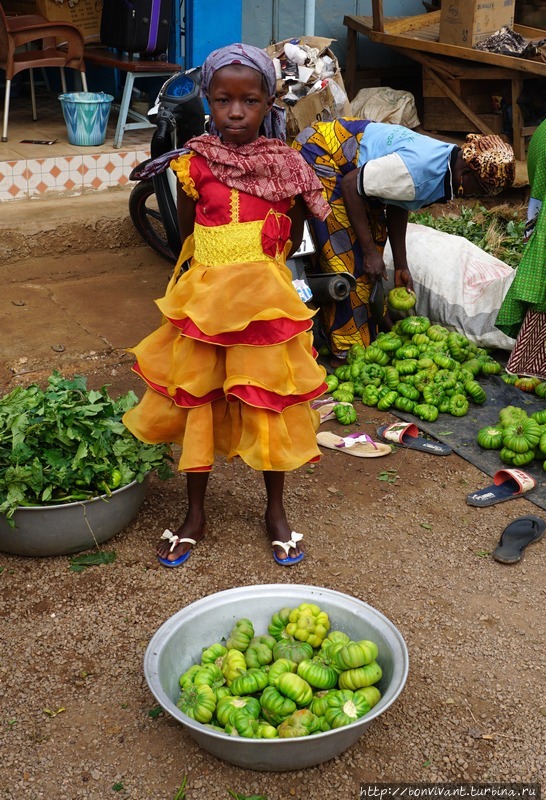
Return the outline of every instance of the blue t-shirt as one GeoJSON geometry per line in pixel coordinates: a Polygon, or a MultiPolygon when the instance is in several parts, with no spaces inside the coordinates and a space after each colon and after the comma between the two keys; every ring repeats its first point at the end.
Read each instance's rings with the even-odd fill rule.
{"type": "Polygon", "coordinates": [[[456,145],[444,142],[425,136],[403,126],[386,123],[378,123],[370,122],[367,126],[359,148],[358,165],[359,169],[368,162],[394,153],[400,157],[407,169],[415,188],[415,196],[412,200],[391,198],[387,202],[413,211],[442,199],[445,194],[445,179],[449,166],[451,154],[456,145]]]}

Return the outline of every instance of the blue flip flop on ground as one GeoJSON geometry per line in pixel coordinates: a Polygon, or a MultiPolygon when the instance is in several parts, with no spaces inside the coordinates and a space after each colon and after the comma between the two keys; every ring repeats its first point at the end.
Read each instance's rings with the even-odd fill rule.
{"type": "Polygon", "coordinates": [[[479,507],[486,507],[513,499],[521,498],[523,494],[519,485],[515,479],[509,479],[498,485],[492,484],[474,493],[467,496],[466,501],[468,505],[479,507]]]}
{"type": "Polygon", "coordinates": [[[420,436],[414,436],[404,433],[400,442],[388,438],[383,435],[387,428],[392,427],[389,425],[382,425],[377,430],[377,434],[385,441],[392,445],[403,447],[423,452],[427,452],[436,455],[450,455],[453,449],[448,445],[426,439],[420,436]]]}

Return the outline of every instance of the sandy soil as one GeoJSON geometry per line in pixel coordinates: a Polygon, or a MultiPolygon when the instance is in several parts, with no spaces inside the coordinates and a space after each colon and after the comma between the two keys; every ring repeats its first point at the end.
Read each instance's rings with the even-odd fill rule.
{"type": "MultiPolygon", "coordinates": [[[[519,565],[500,566],[490,555],[507,523],[520,515],[543,513],[524,498],[482,510],[466,506],[465,495],[490,479],[459,456],[440,457],[400,449],[380,459],[359,459],[327,450],[320,464],[288,475],[287,505],[294,528],[305,533],[307,558],[295,568],[281,568],[273,561],[263,525],[264,492],[260,477],[241,464],[219,463],[212,476],[208,498],[209,535],[183,567],[168,571],[156,562],[153,544],[165,527],[174,525],[186,507],[182,480],[153,481],[137,519],[103,547],[116,553],[115,563],[72,573],[68,557],[26,558],[0,553],[0,799],[5,800],[102,800],[111,796],[139,800],[172,800],[187,775],[187,800],[221,800],[230,788],[245,795],[264,794],[269,800],[358,798],[362,782],[539,781],[545,774],[544,623],[546,540],[528,549],[519,565]],[[332,588],[364,600],[391,619],[406,639],[411,664],[404,693],[349,751],[320,767],[287,773],[258,772],[231,766],[200,749],[180,723],[158,711],[143,674],[143,654],[152,635],[170,615],[206,594],[238,586],[290,582],[332,588]]],[[[5,353],[1,376],[2,390],[46,377],[53,368],[86,374],[91,387],[109,384],[113,394],[142,389],[123,350],[156,323],[151,299],[161,294],[166,269],[143,247],[27,260],[0,272],[5,353]]],[[[392,416],[358,405],[359,422],[350,429],[371,433],[392,416]]],[[[331,421],[325,429],[344,430],[331,421]]]]}

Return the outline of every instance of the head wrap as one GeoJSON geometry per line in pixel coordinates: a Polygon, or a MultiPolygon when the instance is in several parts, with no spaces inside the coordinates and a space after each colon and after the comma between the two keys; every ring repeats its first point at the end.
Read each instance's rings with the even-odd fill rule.
{"type": "MultiPolygon", "coordinates": [[[[249,67],[259,72],[264,78],[266,88],[269,96],[274,96],[276,91],[276,74],[272,59],[265,51],[254,46],[240,43],[236,43],[213,51],[206,59],[202,66],[201,81],[201,93],[206,96],[209,92],[210,84],[215,73],[221,68],[235,64],[249,67]]],[[[285,142],[286,136],[286,127],[284,109],[274,106],[266,116],[263,123],[263,133],[268,138],[278,138],[285,142]]],[[[212,122],[211,124],[211,133],[217,133],[212,122]]]]}
{"type": "Polygon", "coordinates": [[[468,134],[465,142],[461,148],[462,156],[465,163],[473,172],[487,194],[495,195],[512,185],[515,177],[515,157],[512,147],[505,142],[497,135],[468,134]]]}

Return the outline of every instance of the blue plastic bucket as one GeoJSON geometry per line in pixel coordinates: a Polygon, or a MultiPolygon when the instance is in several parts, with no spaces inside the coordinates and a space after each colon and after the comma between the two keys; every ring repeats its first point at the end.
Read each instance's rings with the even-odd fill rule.
{"type": "Polygon", "coordinates": [[[69,143],[78,146],[92,146],[104,144],[107,127],[113,96],[102,92],[98,93],[88,92],[63,93],[59,96],[67,129],[69,143]]]}

